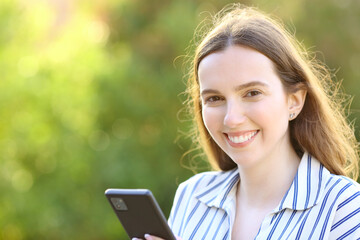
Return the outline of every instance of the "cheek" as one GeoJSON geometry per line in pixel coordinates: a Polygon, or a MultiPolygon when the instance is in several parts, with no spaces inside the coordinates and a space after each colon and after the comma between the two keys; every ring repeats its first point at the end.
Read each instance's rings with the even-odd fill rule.
{"type": "Polygon", "coordinates": [[[250,120],[254,122],[258,123],[262,125],[265,124],[269,124],[269,122],[277,119],[280,120],[287,110],[287,108],[285,102],[279,97],[272,95],[274,96],[269,96],[265,97],[261,100],[256,102],[250,102],[245,104],[244,113],[248,118],[250,120]]]}
{"type": "Polygon", "coordinates": [[[282,99],[269,99],[269,101],[265,101],[261,103],[259,103],[256,107],[251,109],[248,113],[251,119],[264,128],[267,128],[276,131],[282,131],[287,128],[288,124],[288,111],[287,106],[282,99]]]}
{"type": "Polygon", "coordinates": [[[219,127],[218,125],[222,123],[221,118],[221,114],[213,108],[208,108],[204,107],[202,111],[202,114],[203,122],[205,126],[211,135],[215,130],[215,129],[219,127]]]}

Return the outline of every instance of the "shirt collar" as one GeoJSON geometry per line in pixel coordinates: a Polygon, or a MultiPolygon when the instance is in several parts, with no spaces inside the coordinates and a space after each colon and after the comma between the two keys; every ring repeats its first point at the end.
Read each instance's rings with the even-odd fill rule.
{"type": "Polygon", "coordinates": [[[200,201],[211,207],[215,207],[225,209],[226,204],[230,199],[235,199],[236,193],[236,187],[239,180],[239,175],[237,168],[227,172],[222,172],[207,186],[196,194],[197,199],[200,201]]]}
{"type": "MultiPolygon", "coordinates": [[[[326,183],[330,176],[330,172],[317,160],[309,154],[305,152],[300,162],[298,169],[291,186],[278,206],[274,211],[277,212],[286,208],[296,210],[304,210],[312,207],[319,202],[324,191],[326,183]]],[[[213,181],[195,196],[201,201],[210,207],[221,208],[227,210],[227,206],[234,207],[236,196],[236,187],[239,180],[239,174],[237,168],[227,172],[223,172],[213,181]]]]}
{"type": "Polygon", "coordinates": [[[304,210],[310,208],[314,206],[320,201],[325,189],[327,182],[331,175],[329,171],[316,159],[306,152],[305,152],[303,156],[299,165],[298,169],[291,186],[283,198],[279,205],[275,210],[275,212],[280,211],[286,208],[296,210],[304,210]]]}

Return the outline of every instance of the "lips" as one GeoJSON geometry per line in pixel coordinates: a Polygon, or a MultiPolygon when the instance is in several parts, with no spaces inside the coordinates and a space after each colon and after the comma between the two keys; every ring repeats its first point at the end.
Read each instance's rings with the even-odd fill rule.
{"type": "Polygon", "coordinates": [[[238,133],[227,133],[225,134],[230,145],[236,146],[240,146],[244,145],[253,140],[259,131],[257,130],[253,130],[255,131],[250,131],[238,133]]]}

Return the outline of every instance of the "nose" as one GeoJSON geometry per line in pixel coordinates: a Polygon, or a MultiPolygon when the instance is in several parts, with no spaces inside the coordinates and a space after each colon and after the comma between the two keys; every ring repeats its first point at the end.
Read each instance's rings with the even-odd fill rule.
{"type": "Polygon", "coordinates": [[[243,107],[238,103],[234,102],[228,102],[224,119],[224,125],[229,128],[234,128],[241,124],[245,122],[246,118],[243,107]]]}

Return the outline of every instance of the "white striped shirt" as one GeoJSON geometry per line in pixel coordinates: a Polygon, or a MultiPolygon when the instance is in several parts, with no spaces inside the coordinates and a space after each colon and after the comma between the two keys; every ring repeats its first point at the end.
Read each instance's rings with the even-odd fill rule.
{"type": "MultiPolygon", "coordinates": [[[[346,177],[331,174],[319,161],[305,153],[301,161],[292,184],[280,203],[272,212],[265,217],[255,239],[317,239],[337,239],[356,240],[360,239],[360,185],[346,177]]],[[[231,233],[235,215],[236,201],[236,187],[239,180],[239,172],[235,169],[227,172],[209,172],[197,174],[179,186],[175,196],[174,202],[169,219],[169,224],[175,235],[180,236],[183,240],[222,239],[231,239],[231,233]]]]}

